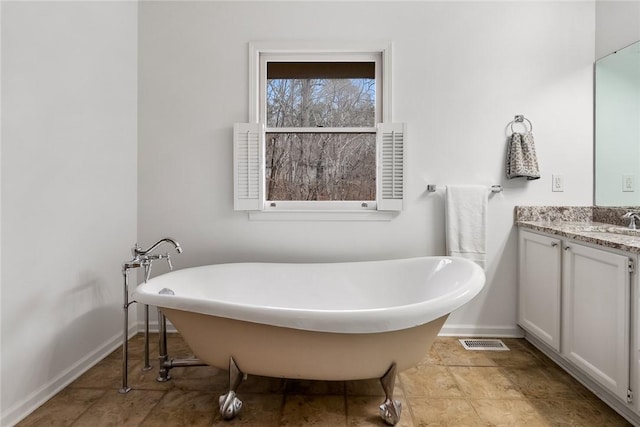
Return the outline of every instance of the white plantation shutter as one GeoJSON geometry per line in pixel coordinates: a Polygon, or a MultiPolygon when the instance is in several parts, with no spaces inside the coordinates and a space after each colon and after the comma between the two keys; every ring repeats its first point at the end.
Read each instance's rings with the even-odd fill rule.
{"type": "Polygon", "coordinates": [[[263,146],[262,141],[264,133],[261,124],[245,123],[235,123],[234,129],[234,210],[261,210],[263,207],[263,175],[264,171],[263,158],[263,146]]]}
{"type": "Polygon", "coordinates": [[[400,211],[403,207],[405,174],[404,170],[406,146],[406,125],[403,123],[380,123],[377,127],[378,174],[377,179],[377,210],[400,211]]]}

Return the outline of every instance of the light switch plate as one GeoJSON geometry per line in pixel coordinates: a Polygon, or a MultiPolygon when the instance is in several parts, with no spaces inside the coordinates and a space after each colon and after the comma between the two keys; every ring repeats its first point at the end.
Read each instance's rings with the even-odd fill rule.
{"type": "Polygon", "coordinates": [[[626,174],[622,175],[622,191],[625,192],[634,192],[635,190],[635,175],[633,174],[626,174]]]}

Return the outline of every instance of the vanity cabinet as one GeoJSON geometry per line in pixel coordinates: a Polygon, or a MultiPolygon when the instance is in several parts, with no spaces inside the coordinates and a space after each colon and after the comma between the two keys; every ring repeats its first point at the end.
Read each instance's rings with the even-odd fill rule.
{"type": "Polygon", "coordinates": [[[630,268],[630,259],[626,256],[586,246],[572,242],[565,242],[563,258],[562,339],[562,355],[608,390],[622,400],[626,400],[629,386],[630,268]]]}
{"type": "Polygon", "coordinates": [[[590,380],[622,402],[627,403],[630,387],[630,351],[631,281],[632,257],[619,251],[603,249],[552,235],[541,234],[519,229],[519,304],[518,323],[528,334],[547,346],[556,360],[587,376],[590,380]]]}

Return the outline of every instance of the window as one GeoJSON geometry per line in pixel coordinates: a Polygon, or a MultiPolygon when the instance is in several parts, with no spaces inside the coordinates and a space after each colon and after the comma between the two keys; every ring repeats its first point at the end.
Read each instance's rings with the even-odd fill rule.
{"type": "Polygon", "coordinates": [[[234,125],[235,208],[239,210],[276,211],[357,211],[400,210],[402,206],[404,149],[404,125],[390,125],[384,120],[390,117],[389,48],[343,50],[316,49],[262,48],[253,45],[252,50],[252,123],[234,125]]]}

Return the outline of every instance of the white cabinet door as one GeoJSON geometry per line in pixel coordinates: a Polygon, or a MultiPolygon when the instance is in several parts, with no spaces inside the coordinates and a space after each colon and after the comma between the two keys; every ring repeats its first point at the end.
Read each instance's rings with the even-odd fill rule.
{"type": "Polygon", "coordinates": [[[520,326],[557,351],[560,351],[561,295],[561,240],[526,231],[521,229],[519,235],[519,299],[518,322],[520,326]]]}
{"type": "Polygon", "coordinates": [[[565,247],[563,262],[563,323],[562,355],[622,400],[626,401],[629,384],[629,342],[630,286],[629,258],[624,256],[574,243],[569,241],[565,247]]]}

